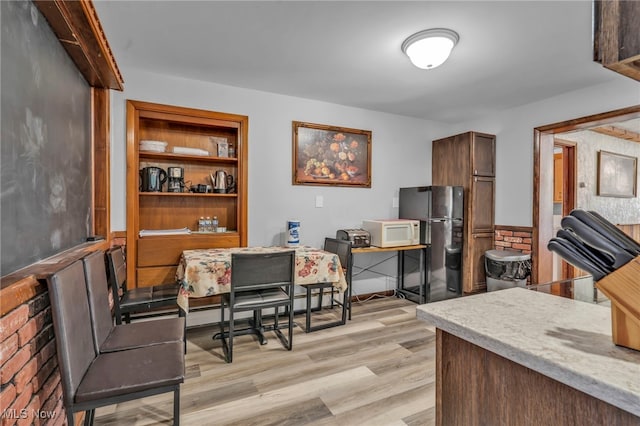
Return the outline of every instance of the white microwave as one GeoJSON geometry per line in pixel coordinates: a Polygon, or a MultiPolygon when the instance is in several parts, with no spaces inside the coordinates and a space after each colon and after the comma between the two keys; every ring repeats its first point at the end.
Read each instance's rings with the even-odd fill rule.
{"type": "Polygon", "coordinates": [[[419,244],[420,238],[420,222],[417,220],[395,219],[389,219],[385,220],[363,220],[361,227],[370,233],[370,241],[372,246],[383,247],[390,247],[414,245],[419,244]]]}

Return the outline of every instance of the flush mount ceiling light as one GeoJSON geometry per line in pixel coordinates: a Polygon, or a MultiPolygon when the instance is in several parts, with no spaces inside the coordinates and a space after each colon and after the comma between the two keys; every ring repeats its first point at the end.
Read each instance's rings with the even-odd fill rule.
{"type": "Polygon", "coordinates": [[[413,64],[419,68],[424,69],[433,69],[444,63],[449,56],[453,48],[457,43],[459,39],[459,35],[450,29],[436,28],[421,31],[410,36],[402,44],[401,49],[410,59],[413,64]]]}

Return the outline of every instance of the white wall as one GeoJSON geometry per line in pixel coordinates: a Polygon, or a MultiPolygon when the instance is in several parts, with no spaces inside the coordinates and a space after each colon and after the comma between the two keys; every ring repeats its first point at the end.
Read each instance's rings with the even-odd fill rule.
{"type": "MultiPolygon", "coordinates": [[[[496,135],[496,210],[495,218],[496,224],[518,226],[532,226],[533,180],[533,128],[640,104],[640,84],[629,78],[621,76],[612,82],[561,95],[507,110],[481,120],[459,124],[444,131],[459,133],[469,130],[484,132],[496,135]]],[[[443,134],[437,137],[449,136],[443,134]]]]}
{"type": "MultiPolygon", "coordinates": [[[[111,230],[126,230],[126,99],[131,99],[247,115],[249,120],[249,245],[282,245],[286,219],[300,219],[302,224],[301,239],[303,244],[321,246],[324,236],[332,236],[340,228],[359,227],[362,219],[397,217],[397,208],[392,207],[393,198],[403,186],[427,185],[431,183],[431,140],[470,130],[492,133],[497,135],[496,184],[496,223],[501,225],[532,226],[533,158],[533,128],[545,125],[634,105],[640,103],[640,84],[622,75],[611,83],[573,92],[511,109],[477,121],[450,125],[287,96],[156,74],[124,67],[125,92],[112,92],[112,109],[111,230]],[[292,121],[302,121],[368,130],[372,131],[372,188],[296,186],[291,184],[292,121]],[[315,198],[318,194],[324,197],[324,208],[315,208],[315,198]]],[[[354,279],[354,293],[363,293],[392,288],[395,282],[381,275],[366,273],[354,279]]],[[[356,267],[364,268],[382,262],[374,270],[389,275],[395,275],[395,260],[384,257],[357,256],[356,267]]]]}
{"type": "MultiPolygon", "coordinates": [[[[444,132],[443,126],[429,121],[370,111],[321,102],[150,73],[124,67],[125,92],[112,92],[111,179],[111,230],[126,230],[126,100],[131,99],[245,115],[249,116],[249,183],[248,206],[249,226],[248,245],[282,245],[287,218],[301,219],[301,243],[321,247],[325,236],[335,236],[336,229],[358,227],[365,218],[397,218],[398,209],[392,207],[393,197],[398,195],[398,188],[404,186],[427,185],[431,183],[431,143],[435,134],[444,132]],[[372,188],[329,187],[292,185],[292,121],[301,121],[368,130],[372,130],[372,188]],[[324,196],[324,208],[315,208],[316,195],[324,196]]],[[[363,279],[375,287],[367,291],[376,291],[392,286],[385,278],[363,279]]],[[[382,271],[395,276],[394,262],[384,262],[382,271]]],[[[366,266],[380,260],[376,259],[359,259],[366,266]]],[[[362,283],[353,283],[357,293],[362,283]]]]}

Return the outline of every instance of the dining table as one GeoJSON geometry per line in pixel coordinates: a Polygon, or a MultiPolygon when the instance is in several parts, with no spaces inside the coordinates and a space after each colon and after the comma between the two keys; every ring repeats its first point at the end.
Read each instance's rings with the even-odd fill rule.
{"type": "Polygon", "coordinates": [[[334,288],[341,292],[347,291],[347,284],[344,272],[337,254],[325,251],[321,249],[308,246],[287,247],[277,246],[252,246],[248,247],[218,248],[183,250],[176,273],[176,280],[180,285],[177,301],[178,305],[187,314],[189,310],[189,299],[194,298],[211,296],[230,292],[230,288],[232,269],[231,254],[236,253],[256,253],[275,252],[291,250],[295,250],[295,270],[294,283],[301,286],[318,283],[331,282],[334,288]]]}

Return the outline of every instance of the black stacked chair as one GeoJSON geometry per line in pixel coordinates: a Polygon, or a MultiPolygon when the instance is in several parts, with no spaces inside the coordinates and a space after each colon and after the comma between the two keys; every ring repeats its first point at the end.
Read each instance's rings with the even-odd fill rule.
{"type": "Polygon", "coordinates": [[[333,238],[325,238],[324,246],[324,250],[338,255],[342,267],[344,271],[347,284],[347,288],[344,292],[343,302],[339,302],[342,306],[342,314],[340,319],[336,321],[326,322],[313,326],[312,324],[312,312],[322,310],[323,295],[326,288],[331,288],[331,308],[333,308],[334,300],[334,291],[333,282],[321,283],[306,285],[304,287],[306,291],[306,319],[305,332],[310,332],[345,324],[347,317],[351,320],[351,316],[352,260],[352,255],[351,251],[352,245],[350,241],[340,240],[333,238]],[[317,290],[318,302],[316,308],[312,307],[312,298],[313,290],[317,290]]]}
{"type": "Polygon", "coordinates": [[[232,362],[233,352],[233,339],[235,334],[255,334],[259,336],[261,344],[265,344],[266,340],[263,335],[264,329],[262,322],[262,309],[275,308],[273,329],[287,350],[292,350],[293,328],[294,324],[293,319],[295,252],[290,250],[285,252],[267,253],[232,253],[231,268],[231,283],[230,292],[222,295],[220,317],[220,333],[226,362],[232,362]],[[236,332],[234,323],[235,313],[244,311],[253,311],[253,323],[251,328],[242,332],[236,332]],[[280,307],[285,307],[285,313],[288,317],[288,339],[281,331],[278,320],[280,307]],[[229,329],[226,334],[224,328],[225,306],[229,309],[229,329]],[[228,343],[224,335],[228,335],[228,343]]]}
{"type": "Polygon", "coordinates": [[[83,263],[90,311],[94,342],[100,353],[110,352],[171,342],[185,342],[185,318],[166,318],[121,325],[115,325],[109,305],[108,295],[109,289],[105,264],[105,254],[101,251],[96,251],[82,259],[83,263]]]}
{"type": "MultiPolygon", "coordinates": [[[[128,289],[127,284],[126,261],[121,247],[114,247],[107,251],[107,256],[109,267],[109,277],[115,305],[115,314],[116,324],[122,324],[122,317],[126,323],[130,323],[130,314],[134,313],[147,312],[160,307],[177,307],[177,297],[179,288],[179,284],[169,284],[128,289]]],[[[178,311],[181,316],[185,314],[180,310],[178,311]]]]}
{"type": "Polygon", "coordinates": [[[74,412],[86,411],[85,424],[93,424],[95,408],[168,392],[174,392],[174,425],[179,425],[180,397],[180,385],[184,380],[184,355],[183,342],[172,342],[114,352],[100,353],[94,343],[89,305],[82,261],[78,260],[47,278],[49,292],[57,354],[61,377],[64,403],[68,425],[74,425],[74,412]]]}

